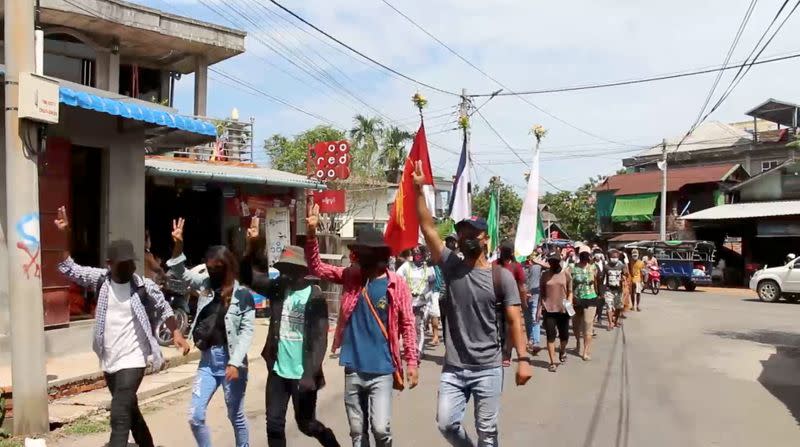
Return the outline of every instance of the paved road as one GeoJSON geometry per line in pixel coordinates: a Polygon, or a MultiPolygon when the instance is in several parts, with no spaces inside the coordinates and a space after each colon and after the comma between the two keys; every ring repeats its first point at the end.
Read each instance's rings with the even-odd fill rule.
{"type": "MultiPolygon", "coordinates": [[[[537,358],[534,380],[521,389],[513,386],[513,371],[507,371],[501,419],[501,443],[511,447],[547,442],[551,445],[588,447],[685,446],[800,446],[800,305],[763,303],[736,296],[724,296],[710,291],[693,293],[664,291],[656,297],[645,295],[643,310],[627,319],[624,331],[598,331],[592,362],[586,363],[574,356],[556,373],[548,373],[544,357],[537,358]]],[[[435,425],[435,404],[442,349],[432,351],[421,367],[421,384],[417,389],[401,393],[396,399],[394,425],[396,445],[444,445],[435,425]]],[[[159,443],[168,447],[193,445],[186,418],[188,390],[146,416],[159,443]]],[[[342,371],[329,359],[326,365],[329,386],[321,394],[320,418],[334,429],[343,445],[349,442],[342,401],[342,371]]],[[[264,370],[262,362],[255,363],[246,406],[251,424],[252,445],[266,446],[263,414],[264,370]]],[[[216,397],[209,417],[217,446],[233,446],[231,428],[224,415],[222,398],[216,397]]],[[[106,435],[65,440],[54,444],[58,446],[101,446],[106,435]]],[[[289,422],[288,426],[289,446],[315,446],[289,422]]],[[[471,410],[466,417],[472,434],[471,410]]]]}

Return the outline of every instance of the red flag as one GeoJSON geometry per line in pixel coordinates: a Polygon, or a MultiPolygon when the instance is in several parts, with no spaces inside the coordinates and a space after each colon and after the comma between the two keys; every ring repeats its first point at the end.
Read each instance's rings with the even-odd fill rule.
{"type": "Polygon", "coordinates": [[[421,161],[427,185],[433,185],[433,177],[425,132],[424,123],[421,123],[414,139],[413,146],[405,163],[402,177],[386,229],[385,234],[385,241],[392,248],[392,253],[396,255],[405,250],[415,247],[419,240],[419,221],[416,210],[416,196],[413,175],[417,161],[421,161]]]}

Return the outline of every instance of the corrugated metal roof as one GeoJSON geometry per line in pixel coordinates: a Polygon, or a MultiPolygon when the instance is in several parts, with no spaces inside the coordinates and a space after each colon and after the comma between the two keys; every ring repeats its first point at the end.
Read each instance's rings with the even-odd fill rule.
{"type": "MultiPolygon", "coordinates": [[[[800,116],[800,106],[795,104],[770,98],[752,110],[746,113],[746,115],[770,121],[789,127],[795,127],[798,123],[798,116],[800,116]]],[[[761,139],[759,134],[759,139],[761,139]]]]}
{"type": "Polygon", "coordinates": [[[710,208],[681,217],[686,220],[714,220],[737,219],[777,216],[800,215],[800,200],[792,200],[790,201],[756,202],[729,204],[722,205],[710,208]]]}
{"type": "Polygon", "coordinates": [[[177,159],[155,158],[147,158],[145,162],[146,170],[153,175],[170,177],[212,180],[223,182],[239,183],[262,184],[278,186],[302,188],[325,189],[325,185],[314,179],[310,179],[304,176],[282,171],[267,168],[207,162],[184,161],[177,159]]]}
{"type": "MultiPolygon", "coordinates": [[[[699,151],[709,149],[728,147],[734,145],[749,144],[752,140],[752,135],[744,130],[735,127],[728,124],[716,121],[708,121],[697,127],[691,135],[684,140],[680,147],[676,147],[683,137],[682,136],[667,140],[667,153],[672,154],[699,151]]],[[[662,153],[662,145],[657,145],[634,156],[641,157],[660,156],[662,153]]]]}
{"type": "Polygon", "coordinates": [[[615,236],[609,239],[609,242],[622,242],[643,241],[658,240],[660,236],[659,233],[653,232],[632,232],[630,233],[623,233],[615,236]]]}
{"type": "MultiPolygon", "coordinates": [[[[601,184],[596,187],[595,191],[615,191],[615,196],[650,193],[656,193],[661,191],[662,177],[662,171],[655,170],[643,172],[617,175],[609,177],[601,184]]],[[[741,166],[737,164],[723,164],[719,165],[668,169],[667,191],[677,191],[686,185],[724,181],[741,166]]]]}

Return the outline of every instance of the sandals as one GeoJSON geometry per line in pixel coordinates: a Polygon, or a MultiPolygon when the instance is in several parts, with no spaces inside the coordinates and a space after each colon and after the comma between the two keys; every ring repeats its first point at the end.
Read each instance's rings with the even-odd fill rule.
{"type": "Polygon", "coordinates": [[[566,362],[568,358],[566,352],[559,354],[559,361],[562,363],[566,363],[566,362]]]}
{"type": "Polygon", "coordinates": [[[553,363],[551,363],[548,368],[548,371],[551,372],[556,372],[558,367],[558,365],[553,363]]]}

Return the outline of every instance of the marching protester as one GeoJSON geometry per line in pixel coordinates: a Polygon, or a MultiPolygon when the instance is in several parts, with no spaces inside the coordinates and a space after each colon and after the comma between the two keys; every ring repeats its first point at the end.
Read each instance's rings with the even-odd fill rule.
{"type": "Polygon", "coordinates": [[[286,447],[285,421],[289,398],[291,398],[298,427],[303,434],[317,439],[322,446],[335,447],[340,446],[332,431],[316,419],[317,393],[325,384],[322,366],[327,348],[328,320],[327,304],[319,286],[310,284],[306,277],[308,270],[302,247],[288,246],[273,266],[281,272],[281,276],[270,293],[265,291],[270,299],[270,325],[266,344],[262,353],[268,367],[268,377],[266,389],[267,429],[268,446],[273,447],[286,447]]]}
{"type": "Polygon", "coordinates": [[[190,288],[200,294],[195,318],[191,328],[192,341],[201,352],[201,358],[193,388],[189,423],[198,447],[211,447],[211,435],[206,422],[207,409],[211,399],[219,387],[223,389],[229,419],[233,425],[236,447],[249,447],[249,436],[247,418],[244,409],[244,399],[248,378],[248,363],[247,354],[254,335],[255,305],[251,292],[237,280],[239,273],[239,265],[233,253],[225,246],[211,246],[206,253],[206,270],[200,274],[185,267],[186,258],[183,252],[184,219],[180,218],[173,222],[173,256],[167,263],[171,273],[187,282],[190,288]]]}
{"type": "Polygon", "coordinates": [[[498,421],[503,380],[502,349],[505,330],[502,322],[507,322],[519,359],[516,375],[516,385],[524,385],[532,376],[530,358],[526,352],[520,303],[519,290],[510,272],[488,262],[486,252],[488,240],[486,220],[479,218],[464,219],[456,227],[463,260],[445,246],[439,236],[422,189],[425,178],[421,162],[417,162],[414,177],[417,213],[422,231],[434,263],[440,265],[448,288],[448,296],[442,308],[445,332],[445,359],[440,381],[437,415],[438,426],[446,441],[453,446],[474,446],[462,423],[468,401],[474,399],[478,446],[498,446],[498,421]]]}
{"type": "Polygon", "coordinates": [[[547,347],[550,363],[548,368],[550,372],[556,372],[558,366],[567,361],[566,350],[569,338],[569,324],[570,318],[567,312],[567,305],[573,304],[572,285],[572,279],[570,273],[562,267],[562,259],[558,251],[553,251],[546,256],[549,269],[542,273],[540,284],[540,297],[537,312],[545,327],[547,347]],[[559,354],[559,363],[555,363],[555,341],[557,337],[560,341],[559,354]]]}
{"type": "Polygon", "coordinates": [[[397,275],[404,279],[410,290],[412,298],[412,307],[415,318],[415,325],[417,333],[417,342],[419,355],[422,355],[424,346],[426,321],[432,304],[433,294],[433,286],[435,285],[436,275],[435,270],[425,262],[425,256],[423,253],[423,247],[419,246],[413,249],[411,255],[412,260],[404,263],[397,271],[397,275]]]}
{"type": "Polygon", "coordinates": [[[527,348],[529,353],[533,355],[537,355],[541,349],[540,345],[541,317],[539,314],[539,303],[541,292],[541,279],[543,271],[543,267],[550,267],[547,263],[541,260],[541,248],[537,248],[535,252],[529,257],[525,264],[524,268],[526,276],[527,298],[527,306],[524,312],[526,328],[526,333],[528,337],[528,343],[527,348]]]}
{"type": "MultiPolygon", "coordinates": [[[[141,447],[154,447],[153,438],[139,408],[137,394],[149,362],[153,371],[159,371],[165,362],[154,332],[164,321],[172,333],[175,345],[186,355],[190,349],[179,328],[170,307],[159,288],[152,280],[135,275],[136,257],[132,243],[127,240],[117,240],[109,243],[107,251],[107,269],[81,266],[75,263],[68,249],[63,252],[57,269],[71,281],[78,285],[95,291],[97,299],[93,344],[93,349],[100,360],[106,383],[112,396],[110,412],[111,432],[108,447],[127,447],[129,434],[133,435],[136,444],[141,447]]],[[[70,229],[66,208],[61,206],[54,222],[57,228],[65,237],[69,247],[70,229]]]]}
{"type": "Polygon", "coordinates": [[[632,285],[631,291],[632,305],[639,313],[641,310],[640,304],[644,283],[644,276],[645,264],[639,257],[639,252],[636,248],[631,251],[631,260],[629,266],[629,272],[631,277],[632,285]]]}
{"type": "Polygon", "coordinates": [[[610,295],[613,312],[608,325],[612,328],[617,327],[622,325],[620,317],[624,307],[623,296],[623,291],[628,273],[623,262],[620,259],[619,251],[613,249],[609,251],[609,260],[605,270],[603,282],[605,286],[605,294],[610,295]]]}
{"type": "MultiPolygon", "coordinates": [[[[521,309],[523,313],[527,313],[527,298],[528,294],[526,281],[527,279],[522,266],[515,258],[514,242],[510,240],[504,240],[500,245],[498,259],[493,263],[508,270],[512,275],[517,285],[521,303],[521,309]]],[[[506,334],[506,342],[503,351],[503,367],[510,367],[511,363],[512,347],[513,338],[506,334]]]]}
{"type": "Polygon", "coordinates": [[[613,308],[607,305],[603,298],[604,288],[604,279],[607,263],[601,249],[595,244],[593,249],[593,257],[591,262],[595,269],[596,275],[595,282],[598,296],[596,308],[596,321],[598,324],[602,322],[603,313],[605,310],[607,321],[607,329],[611,331],[611,325],[613,308]]]}
{"type": "Polygon", "coordinates": [[[321,261],[316,233],[319,223],[319,205],[313,205],[307,219],[307,236],[305,253],[310,273],[325,281],[343,285],[339,315],[332,347],[334,352],[340,348],[340,365],[345,368],[344,400],[353,447],[361,447],[369,444],[363,433],[366,424],[364,408],[369,408],[369,423],[377,447],[391,446],[393,441],[391,428],[392,410],[392,390],[404,388],[403,367],[401,359],[400,338],[402,336],[404,358],[407,368],[405,380],[412,389],[418,385],[418,356],[410,290],[400,276],[388,270],[390,251],[381,232],[373,229],[366,229],[359,232],[356,242],[349,247],[357,256],[359,266],[344,268],[326,264],[321,261]]]}
{"type": "Polygon", "coordinates": [[[430,256],[430,252],[428,250],[428,262],[433,265],[435,276],[431,305],[429,313],[432,336],[431,346],[437,347],[440,343],[439,330],[441,326],[441,310],[440,305],[441,301],[447,292],[446,284],[440,267],[438,265],[434,265],[430,256]]]}
{"type": "Polygon", "coordinates": [[[596,309],[597,289],[595,268],[590,263],[591,256],[590,249],[586,246],[582,246],[579,252],[579,261],[571,268],[572,284],[572,289],[575,295],[574,305],[576,313],[572,320],[574,334],[576,338],[576,353],[585,361],[591,360],[592,331],[596,309]]]}

